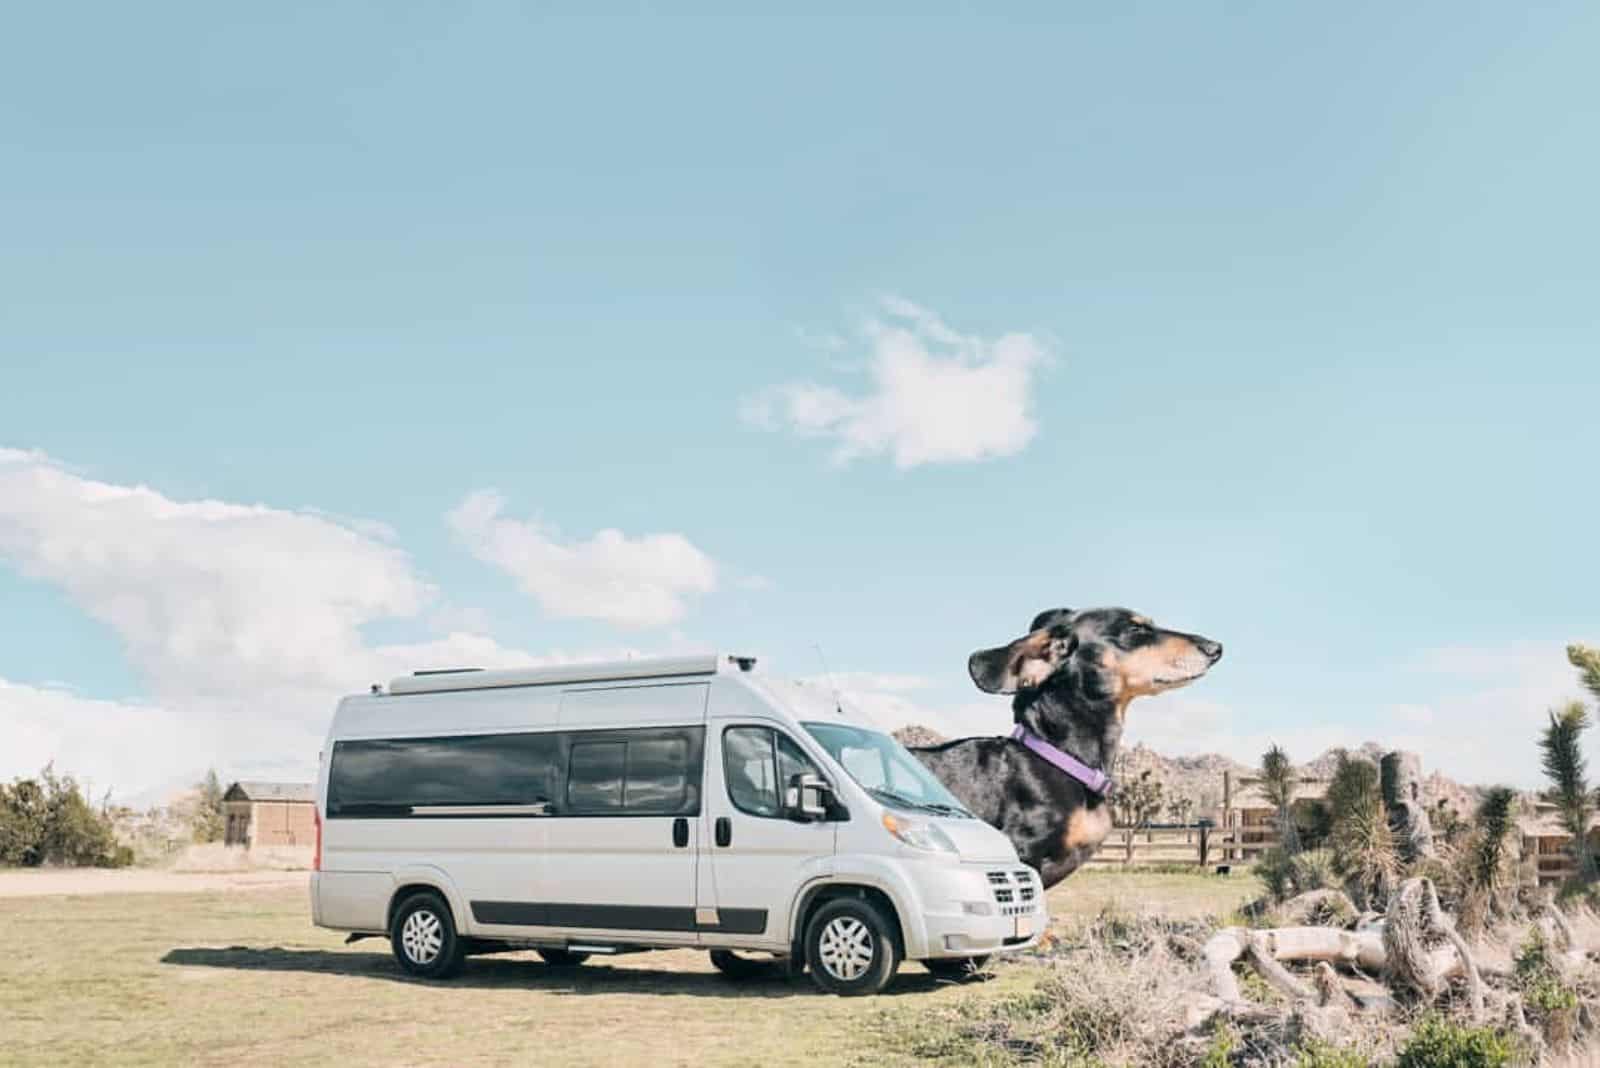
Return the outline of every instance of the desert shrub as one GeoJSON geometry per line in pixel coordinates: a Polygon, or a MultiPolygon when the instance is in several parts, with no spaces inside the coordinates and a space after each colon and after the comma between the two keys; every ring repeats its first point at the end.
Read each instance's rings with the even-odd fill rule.
{"type": "Polygon", "coordinates": [[[1290,870],[1296,894],[1338,886],[1339,879],[1334,867],[1331,851],[1318,849],[1301,852],[1291,859],[1290,870]]]}
{"type": "Polygon", "coordinates": [[[1492,1028],[1463,1026],[1438,1015],[1428,1014],[1420,1020],[1397,1057],[1394,1068],[1506,1068],[1513,1064],[1518,1052],[1516,1044],[1510,1037],[1492,1028]]]}
{"type": "Polygon", "coordinates": [[[117,842],[110,817],[92,807],[73,778],[57,775],[48,765],[37,779],[17,779],[8,786],[0,783],[0,865],[35,867],[46,863],[79,866],[117,867],[132,863],[132,850],[117,842]]]}
{"type": "Polygon", "coordinates": [[[1202,1056],[1194,1047],[1177,1041],[1184,1031],[1183,1002],[1192,982],[1192,968],[1201,944],[1213,929],[1208,923],[1135,916],[1110,911],[1067,930],[1045,957],[1051,966],[1040,968],[1037,984],[1029,991],[1007,997],[972,999],[924,1013],[885,1015],[885,1030],[892,1043],[926,1063],[1001,1065],[1019,1062],[1076,1068],[1137,1065],[1143,1068],[1189,1068],[1202,1056]]]}
{"type": "Polygon", "coordinates": [[[1358,1050],[1336,1046],[1326,1042],[1314,1040],[1300,1046],[1296,1052],[1293,1068],[1368,1068],[1371,1058],[1358,1050]]]}
{"type": "Polygon", "coordinates": [[[1281,848],[1274,847],[1263,852],[1256,861],[1254,870],[1264,883],[1270,897],[1276,901],[1282,901],[1293,895],[1293,858],[1281,848]]]}
{"type": "Polygon", "coordinates": [[[1263,852],[1257,861],[1254,870],[1264,883],[1271,898],[1280,902],[1309,891],[1337,886],[1339,879],[1334,867],[1332,854],[1326,850],[1314,850],[1291,854],[1275,847],[1263,852]]]}
{"type": "Polygon", "coordinates": [[[1325,847],[1332,830],[1332,814],[1322,799],[1302,799],[1296,802],[1296,807],[1302,845],[1308,849],[1320,849],[1325,847]]]}
{"type": "Polygon", "coordinates": [[[1580,999],[1578,992],[1565,981],[1552,958],[1552,947],[1536,927],[1519,948],[1514,959],[1514,980],[1523,997],[1524,1006],[1542,1030],[1546,1039],[1556,1048],[1564,1048],[1572,1042],[1578,1028],[1580,999]]]}
{"type": "Polygon", "coordinates": [[[1238,1036],[1232,1027],[1225,1024],[1216,1028],[1198,1064],[1198,1068],[1231,1068],[1233,1056],[1239,1045],[1238,1036]]]}

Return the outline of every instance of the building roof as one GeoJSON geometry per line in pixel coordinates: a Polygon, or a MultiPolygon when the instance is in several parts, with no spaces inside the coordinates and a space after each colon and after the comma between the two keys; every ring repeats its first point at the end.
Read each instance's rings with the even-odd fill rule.
{"type": "Polygon", "coordinates": [[[224,800],[233,801],[269,801],[315,803],[314,784],[302,783],[253,781],[239,781],[232,784],[225,793],[224,800]]]}
{"type": "MultiPolygon", "coordinates": [[[[1516,824],[1521,835],[1526,838],[1566,838],[1571,837],[1563,824],[1558,806],[1542,799],[1525,800],[1516,819],[1516,824]]],[[[1600,812],[1591,816],[1587,833],[1592,837],[1600,827],[1600,812]]]]}

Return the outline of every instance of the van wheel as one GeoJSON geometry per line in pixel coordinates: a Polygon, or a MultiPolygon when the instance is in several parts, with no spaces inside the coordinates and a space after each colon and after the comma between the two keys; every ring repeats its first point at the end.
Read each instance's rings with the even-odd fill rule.
{"type": "Polygon", "coordinates": [[[420,892],[407,898],[396,911],[391,931],[392,949],[402,969],[415,976],[432,979],[447,978],[460,970],[465,954],[465,945],[457,935],[449,907],[436,893],[420,892]]]}
{"type": "Polygon", "coordinates": [[[939,980],[954,982],[962,982],[981,977],[982,970],[989,961],[988,955],[968,958],[949,958],[929,959],[922,962],[925,968],[939,980]]]}
{"type": "Polygon", "coordinates": [[[590,954],[585,952],[579,952],[558,948],[541,948],[536,951],[548,966],[564,968],[579,966],[589,958],[590,954]]]}
{"type": "Polygon", "coordinates": [[[810,972],[816,984],[825,991],[844,996],[876,994],[886,987],[899,965],[900,953],[889,921],[878,907],[869,901],[851,898],[841,898],[826,903],[817,909],[808,925],[805,942],[810,972]]]}
{"type": "Polygon", "coordinates": [[[710,951],[710,961],[722,974],[731,979],[741,980],[759,978],[774,975],[776,971],[773,960],[744,957],[732,951],[719,949],[710,951]]]}

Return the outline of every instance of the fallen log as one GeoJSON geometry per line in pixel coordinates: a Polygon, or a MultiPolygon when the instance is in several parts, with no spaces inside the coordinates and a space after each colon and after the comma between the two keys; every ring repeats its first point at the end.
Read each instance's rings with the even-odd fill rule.
{"type": "MultiPolygon", "coordinates": [[[[1196,998],[1187,1015],[1197,1027],[1219,1011],[1234,1016],[1254,1008],[1243,996],[1233,966],[1243,957],[1266,983],[1298,1004],[1347,1009],[1352,999],[1338,986],[1333,966],[1382,975],[1432,1001],[1450,978],[1466,977],[1474,1020],[1483,1018],[1483,984],[1469,947],[1440,906],[1432,883],[1423,877],[1404,881],[1393,896],[1384,918],[1364,917],[1356,930],[1311,926],[1290,926],[1258,930],[1233,927],[1220,930],[1203,945],[1201,954],[1207,989],[1196,998]],[[1283,965],[1287,963],[1317,963],[1314,984],[1308,984],[1283,965]]],[[[1361,1004],[1382,1008],[1390,1003],[1388,998],[1368,997],[1361,1004]]]]}

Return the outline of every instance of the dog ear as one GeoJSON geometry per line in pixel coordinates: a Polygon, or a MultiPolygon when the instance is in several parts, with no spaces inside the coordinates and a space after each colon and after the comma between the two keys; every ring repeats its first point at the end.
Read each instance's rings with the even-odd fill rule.
{"type": "Polygon", "coordinates": [[[969,657],[969,675],[979,689],[989,693],[1010,694],[1018,690],[1040,686],[1071,656],[1077,645],[1076,637],[1053,638],[1048,628],[1040,628],[1005,646],[976,652],[969,657]]]}
{"type": "Polygon", "coordinates": [[[1036,616],[1028,627],[1029,633],[1054,625],[1059,625],[1069,623],[1074,615],[1074,611],[1068,608],[1058,608],[1042,611],[1036,616]]]}

